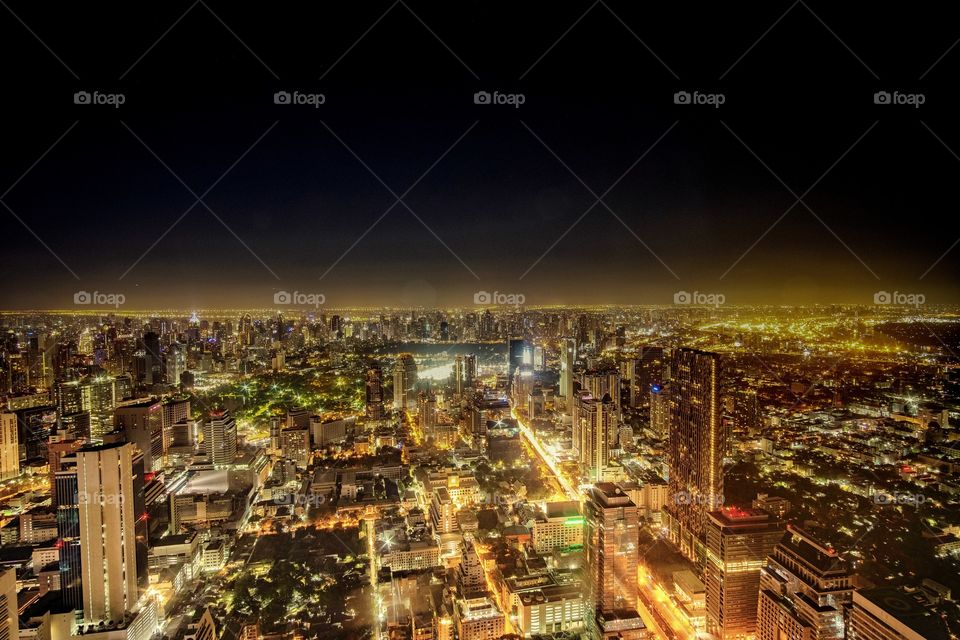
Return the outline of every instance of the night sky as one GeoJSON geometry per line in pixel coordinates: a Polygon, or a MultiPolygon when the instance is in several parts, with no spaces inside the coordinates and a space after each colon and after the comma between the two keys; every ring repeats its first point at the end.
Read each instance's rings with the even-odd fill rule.
{"type": "Polygon", "coordinates": [[[956,186],[960,181],[960,128],[957,121],[960,28],[942,2],[881,7],[867,2],[660,3],[452,2],[262,3],[250,8],[222,2],[72,3],[53,8],[46,3],[6,0],[0,16],[5,113],[0,171],[4,247],[0,277],[2,308],[71,308],[75,290],[124,293],[128,309],[271,306],[275,290],[323,292],[328,306],[471,305],[476,290],[524,293],[528,304],[632,303],[669,304],[678,290],[724,293],[727,303],[869,303],[877,290],[923,292],[928,303],[958,303],[954,279],[960,260],[956,186]],[[273,104],[275,91],[325,94],[323,106],[273,104]],[[74,92],[123,93],[125,105],[74,105],[74,92]],[[724,94],[723,106],[673,104],[675,91],[724,94]],[[875,91],[924,94],[923,106],[873,104],[875,91]],[[524,105],[475,105],[476,91],[524,94],[524,105]],[[425,172],[403,201],[372,225],[425,172]]]}

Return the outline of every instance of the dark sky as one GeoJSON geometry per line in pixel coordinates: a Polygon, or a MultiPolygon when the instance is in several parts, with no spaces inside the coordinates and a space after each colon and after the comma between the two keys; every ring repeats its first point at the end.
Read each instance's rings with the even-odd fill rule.
{"type": "Polygon", "coordinates": [[[0,194],[22,177],[1,199],[38,237],[0,205],[4,241],[0,288],[3,308],[70,308],[75,290],[124,293],[128,308],[271,306],[274,290],[323,292],[329,305],[470,305],[476,290],[524,293],[527,303],[670,303],[678,290],[724,293],[728,303],[871,302],[875,290],[925,293],[928,302],[955,303],[960,246],[935,263],[960,236],[956,188],[960,174],[957,79],[960,68],[960,31],[947,8],[934,2],[880,8],[869,2],[656,3],[458,2],[259,3],[247,8],[229,2],[71,3],[55,9],[45,3],[5,0],[14,14],[0,6],[0,54],[4,62],[5,112],[0,194]],[[124,94],[122,107],[73,104],[73,93],[80,90],[124,94]],[[276,90],[325,95],[322,107],[273,104],[276,90]],[[722,107],[673,104],[679,90],[724,94],[722,107]],[[874,91],[924,94],[922,107],[873,104],[874,91]],[[476,91],[524,94],[523,106],[473,104],[476,91]],[[369,229],[396,199],[344,144],[399,196],[436,162],[403,201],[369,229]],[[209,193],[196,206],[171,228],[196,199],[153,153],[199,196],[230,169],[209,193]],[[571,230],[577,220],[645,151],[647,155],[571,230]]]}

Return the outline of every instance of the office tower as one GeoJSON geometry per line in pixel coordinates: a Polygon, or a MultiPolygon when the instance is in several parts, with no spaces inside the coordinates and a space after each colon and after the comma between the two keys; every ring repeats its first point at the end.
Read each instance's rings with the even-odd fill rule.
{"type": "Polygon", "coordinates": [[[707,562],[704,575],[706,589],[707,631],[720,640],[741,640],[756,635],[761,569],[783,535],[783,528],[780,522],[765,512],[729,507],[707,513],[706,540],[707,562]]]}
{"type": "Polygon", "coordinates": [[[393,389],[394,399],[393,406],[394,410],[405,410],[409,408],[413,408],[414,397],[412,391],[417,383],[417,369],[415,361],[412,354],[406,353],[400,355],[397,360],[394,368],[393,379],[393,389]]]}
{"type": "Polygon", "coordinates": [[[609,451],[616,438],[618,422],[615,404],[607,394],[601,398],[586,395],[576,398],[576,422],[574,426],[574,435],[580,463],[586,477],[593,483],[602,480],[609,461],[609,451]]]}
{"type": "Polygon", "coordinates": [[[366,394],[366,417],[371,420],[381,420],[384,416],[383,375],[381,367],[378,363],[372,363],[367,370],[366,377],[366,386],[365,390],[366,394]]]}
{"type": "Polygon", "coordinates": [[[18,423],[17,413],[3,412],[0,415],[0,480],[5,480],[19,476],[19,463],[20,459],[19,450],[18,423]]]}
{"type": "Polygon", "coordinates": [[[636,380],[641,399],[644,399],[648,391],[655,385],[662,385],[666,380],[664,373],[664,352],[661,346],[641,346],[638,356],[636,368],[636,380]]]}
{"type": "Polygon", "coordinates": [[[637,611],[637,577],[639,526],[638,508],[616,484],[603,482],[590,488],[584,507],[585,580],[589,597],[585,611],[587,628],[593,631],[591,637],[631,639],[645,637],[646,629],[637,611]]]}
{"type": "Polygon", "coordinates": [[[626,359],[620,363],[620,375],[622,382],[627,388],[627,393],[624,395],[621,388],[621,397],[617,399],[623,404],[630,407],[636,407],[638,400],[637,371],[637,360],[633,359],[626,359]]]}
{"type": "Polygon", "coordinates": [[[134,449],[131,443],[115,443],[84,448],[75,453],[78,503],[83,606],[84,621],[89,624],[122,620],[126,614],[134,609],[138,599],[135,496],[134,489],[134,449]]]}
{"type": "Polygon", "coordinates": [[[422,433],[426,436],[431,435],[433,430],[437,423],[437,418],[438,414],[436,397],[434,392],[421,392],[418,396],[417,404],[418,414],[418,423],[422,433]]]}
{"type": "Polygon", "coordinates": [[[310,463],[312,457],[312,453],[310,445],[310,430],[306,427],[293,427],[282,430],[280,435],[281,449],[283,457],[294,462],[299,468],[306,468],[310,463]]]}
{"type": "Polygon", "coordinates": [[[142,382],[146,385],[158,384],[163,382],[163,376],[164,372],[162,364],[162,359],[159,334],[149,331],[142,336],[142,346],[144,353],[144,375],[142,382]]]}
{"type": "Polygon", "coordinates": [[[57,519],[59,558],[59,566],[62,601],[74,610],[83,608],[79,516],[80,503],[78,493],[76,462],[75,456],[70,456],[64,460],[63,468],[55,473],[54,502],[57,506],[57,519]]]}
{"type": "Polygon", "coordinates": [[[949,640],[956,637],[950,625],[946,625],[941,613],[932,607],[930,602],[920,589],[910,593],[899,587],[881,586],[872,588],[854,591],[852,601],[853,605],[850,614],[847,630],[847,640],[949,640]]]}
{"type": "Polygon", "coordinates": [[[457,581],[460,597],[469,598],[487,594],[487,586],[486,577],[478,551],[470,538],[466,536],[462,545],[460,565],[457,570],[457,581]]]}
{"type": "Polygon", "coordinates": [[[113,430],[113,414],[117,400],[115,379],[109,376],[99,375],[85,381],[80,387],[83,394],[83,410],[89,411],[91,420],[91,438],[98,440],[102,439],[103,435],[113,430]]]}
{"type": "Polygon", "coordinates": [[[475,354],[469,354],[464,357],[464,387],[468,392],[473,389],[477,375],[477,359],[475,354]]]}
{"type": "Polygon", "coordinates": [[[165,455],[173,441],[173,426],[178,423],[186,420],[190,418],[191,410],[191,405],[189,396],[176,396],[164,400],[162,404],[162,417],[163,451],[165,455]]]}
{"type": "Polygon", "coordinates": [[[669,384],[660,385],[655,384],[650,387],[649,394],[649,405],[650,427],[656,438],[663,439],[668,438],[670,421],[669,384]]]}
{"type": "Polygon", "coordinates": [[[270,417],[270,452],[274,455],[280,455],[282,452],[281,437],[281,420],[277,417],[270,417]]]}
{"type": "Polygon", "coordinates": [[[844,613],[851,603],[853,590],[852,579],[845,561],[839,557],[834,549],[823,544],[802,529],[788,524],[786,533],[768,558],[760,574],[757,631],[756,640],[796,639],[801,640],[843,640],[845,632],[844,613]]]}
{"type": "Polygon", "coordinates": [[[57,412],[53,405],[42,404],[14,409],[10,413],[15,416],[18,446],[21,460],[27,460],[46,457],[46,447],[49,436],[56,428],[57,412]]]}
{"type": "Polygon", "coordinates": [[[237,452],[237,436],[235,419],[225,410],[211,412],[209,417],[204,423],[203,429],[204,435],[204,451],[214,465],[228,465],[234,462],[237,452]]]}
{"type": "Polygon", "coordinates": [[[152,472],[159,471],[163,469],[163,409],[160,400],[152,399],[144,401],[136,401],[116,407],[114,414],[114,428],[123,431],[127,442],[135,443],[144,456],[145,469],[152,472]]]}
{"type": "Polygon", "coordinates": [[[687,348],[674,350],[672,365],[672,377],[669,397],[670,411],[670,424],[668,446],[670,501],[666,509],[666,521],[670,538],[688,558],[694,558],[701,566],[703,562],[702,542],[705,524],[705,514],[721,506],[723,487],[722,463],[727,443],[726,430],[722,420],[720,406],[720,355],[687,348]]]}
{"type": "Polygon", "coordinates": [[[0,571],[0,640],[19,640],[19,619],[16,571],[13,567],[0,571]]]}
{"type": "Polygon", "coordinates": [[[602,398],[608,394],[614,403],[619,408],[620,394],[620,372],[614,367],[605,367],[597,369],[591,369],[584,372],[581,377],[581,389],[589,392],[595,398],[602,398]]]}
{"type": "Polygon", "coordinates": [[[186,351],[185,346],[178,343],[172,343],[169,347],[166,356],[166,379],[167,383],[175,386],[180,384],[180,376],[186,369],[186,351]]]}
{"type": "Polygon", "coordinates": [[[66,431],[59,431],[55,434],[50,436],[48,446],[48,460],[50,479],[52,505],[57,506],[56,474],[63,469],[63,462],[64,458],[71,456],[86,443],[83,439],[76,438],[66,431]]]}
{"type": "Polygon", "coordinates": [[[459,530],[459,527],[456,516],[456,507],[451,498],[447,487],[439,487],[433,491],[431,500],[430,513],[431,520],[435,534],[439,535],[453,533],[459,530]]]}
{"type": "Polygon", "coordinates": [[[457,355],[455,359],[453,377],[454,387],[454,391],[458,396],[463,394],[464,387],[465,376],[464,365],[464,357],[461,355],[457,355]]]}
{"type": "Polygon", "coordinates": [[[574,390],[574,367],[576,352],[576,344],[574,338],[562,338],[560,346],[561,350],[560,357],[560,394],[564,399],[566,403],[568,414],[572,409],[574,390]]]}

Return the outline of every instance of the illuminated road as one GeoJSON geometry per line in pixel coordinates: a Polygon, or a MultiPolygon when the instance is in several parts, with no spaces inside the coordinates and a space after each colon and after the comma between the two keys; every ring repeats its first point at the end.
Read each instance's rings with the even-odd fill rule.
{"type": "Polygon", "coordinates": [[[520,431],[533,450],[544,464],[548,467],[563,490],[569,500],[579,501],[581,497],[580,493],[561,472],[554,458],[542,445],[536,437],[532,430],[521,420],[515,408],[511,409],[513,418],[516,420],[520,431]]]}
{"type": "Polygon", "coordinates": [[[640,599],[645,607],[652,613],[656,620],[657,626],[667,638],[679,640],[695,640],[697,635],[684,614],[662,586],[654,580],[652,576],[642,564],[638,568],[638,583],[640,599]]]}
{"type": "Polygon", "coordinates": [[[378,572],[376,558],[377,558],[375,544],[375,521],[372,517],[365,520],[366,526],[368,552],[370,560],[370,581],[372,596],[374,607],[374,631],[373,640],[380,640],[381,636],[381,626],[383,607],[379,594],[378,585],[378,572]]]}
{"type": "MultiPolygon", "coordinates": [[[[647,626],[655,637],[664,638],[668,640],[696,640],[696,634],[684,615],[661,585],[655,582],[644,566],[639,566],[638,571],[638,611],[647,626]]],[[[561,472],[555,459],[540,442],[534,433],[522,420],[514,408],[511,415],[517,422],[521,433],[532,449],[551,472],[569,499],[578,501],[582,498],[580,493],[561,472]]]]}

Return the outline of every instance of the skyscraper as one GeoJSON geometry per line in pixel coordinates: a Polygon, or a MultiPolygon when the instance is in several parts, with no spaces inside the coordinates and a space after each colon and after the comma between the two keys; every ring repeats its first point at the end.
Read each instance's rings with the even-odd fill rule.
{"type": "Polygon", "coordinates": [[[383,378],[382,369],[378,363],[374,362],[368,367],[366,374],[365,399],[366,417],[371,420],[380,420],[384,417],[383,378]]]}
{"type": "Polygon", "coordinates": [[[13,567],[0,571],[0,640],[17,640],[19,636],[19,620],[16,571],[13,567]]]}
{"type": "Polygon", "coordinates": [[[839,557],[834,549],[821,543],[805,531],[792,525],[787,525],[787,531],[768,558],[760,574],[757,631],[757,640],[779,640],[783,638],[803,640],[842,640],[845,634],[844,611],[851,603],[853,590],[852,579],[845,561],[839,557]]]}
{"type": "Polygon", "coordinates": [[[393,406],[394,410],[404,410],[410,408],[415,401],[412,391],[417,381],[417,370],[416,363],[412,354],[404,353],[399,356],[394,367],[393,378],[393,389],[394,399],[393,406]]]}
{"type": "Polygon", "coordinates": [[[646,629],[637,611],[637,579],[639,514],[637,506],[616,484],[603,482],[594,485],[590,490],[584,508],[584,538],[588,600],[585,625],[594,632],[591,637],[631,639],[645,637],[646,629]]]}
{"type": "Polygon", "coordinates": [[[83,609],[79,518],[80,507],[77,484],[76,458],[71,456],[64,460],[64,468],[56,472],[54,489],[58,535],[57,545],[59,549],[59,567],[62,601],[68,606],[74,609],[83,609]]]}
{"type": "Polygon", "coordinates": [[[670,422],[668,454],[670,499],[666,508],[667,522],[670,538],[687,557],[696,559],[701,565],[704,560],[703,541],[706,513],[721,506],[723,502],[723,486],[722,463],[727,444],[726,429],[721,418],[720,399],[720,355],[689,348],[680,348],[673,352],[671,385],[669,398],[670,422]]]}
{"type": "Polygon", "coordinates": [[[574,381],[574,365],[576,353],[576,341],[572,338],[562,338],[561,343],[560,364],[561,368],[560,375],[560,394],[564,399],[566,403],[568,413],[572,412],[574,381]]]}
{"type": "Polygon", "coordinates": [[[143,401],[136,401],[117,407],[114,413],[114,424],[115,428],[124,432],[128,442],[135,443],[143,454],[146,471],[160,471],[163,466],[163,412],[161,400],[154,399],[143,401]]]}
{"type": "Polygon", "coordinates": [[[707,561],[704,577],[706,589],[707,631],[720,640],[741,640],[755,635],[757,624],[757,610],[760,586],[760,572],[770,554],[783,535],[783,526],[772,515],[759,510],[745,510],[733,507],[707,513],[706,542],[707,561]]]}
{"type": "Polygon", "coordinates": [[[129,443],[112,443],[81,449],[76,454],[76,477],[77,481],[83,612],[84,622],[96,624],[102,621],[121,621],[126,613],[134,610],[138,598],[138,582],[136,538],[136,515],[134,504],[134,446],[129,443]]]}
{"type": "Polygon", "coordinates": [[[0,412],[0,480],[10,479],[19,475],[19,446],[17,413],[9,412],[0,412]]]}
{"type": "Polygon", "coordinates": [[[223,465],[232,464],[236,458],[237,448],[237,434],[235,420],[227,410],[211,412],[209,417],[204,423],[203,429],[204,437],[204,451],[214,465],[223,465]]]}
{"type": "Polygon", "coordinates": [[[598,398],[585,395],[575,398],[577,405],[575,414],[577,422],[574,426],[575,445],[579,454],[579,460],[589,481],[596,482],[601,480],[609,462],[609,452],[617,433],[618,422],[616,412],[616,406],[608,395],[598,398]]]}

